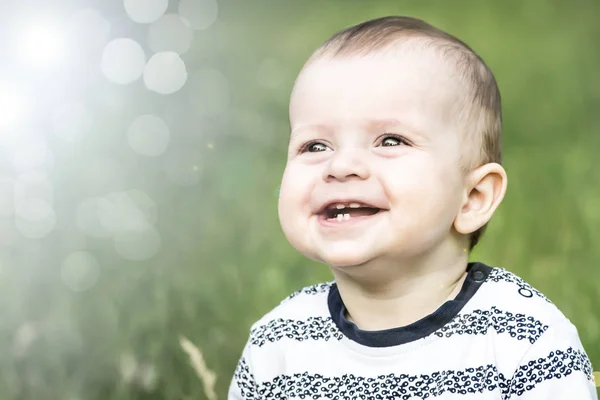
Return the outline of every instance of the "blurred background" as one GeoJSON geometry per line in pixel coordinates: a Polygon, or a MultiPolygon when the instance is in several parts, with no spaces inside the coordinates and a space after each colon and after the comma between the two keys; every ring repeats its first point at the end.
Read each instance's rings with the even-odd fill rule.
{"type": "Polygon", "coordinates": [[[461,38],[477,51],[495,72],[504,101],[504,158],[510,181],[507,196],[472,258],[511,270],[547,295],[575,325],[596,370],[600,370],[600,170],[595,158],[600,149],[599,2],[595,0],[547,1],[327,1],[107,0],[0,1],[0,355],[0,398],[7,400],[59,399],[64,400],[223,399],[252,323],[296,289],[332,278],[327,266],[305,259],[286,242],[277,218],[277,189],[285,164],[289,129],[287,117],[288,98],[296,75],[311,52],[336,31],[370,18],[394,14],[417,16],[461,38]]]}

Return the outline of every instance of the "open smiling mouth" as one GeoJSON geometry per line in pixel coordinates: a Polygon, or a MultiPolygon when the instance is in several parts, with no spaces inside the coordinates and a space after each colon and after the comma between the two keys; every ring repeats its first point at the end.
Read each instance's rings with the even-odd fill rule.
{"type": "Polygon", "coordinates": [[[359,206],[357,207],[329,208],[319,214],[319,223],[330,226],[346,225],[350,223],[368,220],[379,214],[381,214],[384,210],[377,208],[359,206]]]}

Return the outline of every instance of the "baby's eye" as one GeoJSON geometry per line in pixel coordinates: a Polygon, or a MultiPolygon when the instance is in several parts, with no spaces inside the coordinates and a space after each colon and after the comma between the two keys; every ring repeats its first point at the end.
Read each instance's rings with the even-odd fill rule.
{"type": "Polygon", "coordinates": [[[384,136],[384,137],[381,143],[382,147],[392,147],[403,144],[407,144],[406,140],[400,136],[396,135],[390,135],[392,134],[384,136]],[[394,141],[398,143],[399,144],[393,145],[395,144],[389,145],[384,144],[387,143],[385,142],[390,143],[389,140],[392,140],[391,144],[394,141]]]}
{"type": "Polygon", "coordinates": [[[310,153],[326,151],[327,146],[320,142],[309,142],[301,149],[301,153],[306,152],[312,152],[310,153]],[[321,150],[314,150],[312,149],[316,149],[320,148],[316,146],[322,146],[320,147],[325,149],[321,150]]]}
{"type": "MultiPolygon", "coordinates": [[[[381,146],[386,147],[393,147],[398,146],[403,144],[405,145],[409,143],[401,136],[392,134],[387,134],[389,135],[385,135],[381,143],[381,146]],[[394,140],[398,144],[393,144],[394,140]]],[[[328,147],[324,144],[317,141],[313,141],[306,144],[300,149],[300,153],[308,152],[311,153],[327,151],[328,147]]]]}

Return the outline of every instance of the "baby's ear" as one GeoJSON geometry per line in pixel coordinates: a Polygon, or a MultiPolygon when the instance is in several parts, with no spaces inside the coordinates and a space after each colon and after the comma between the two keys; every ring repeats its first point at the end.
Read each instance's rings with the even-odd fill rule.
{"type": "Polygon", "coordinates": [[[503,167],[496,163],[488,163],[476,169],[469,174],[466,179],[466,188],[464,199],[458,214],[454,222],[454,227],[457,232],[466,235],[476,231],[487,223],[503,199],[507,188],[507,176],[503,167]]]}

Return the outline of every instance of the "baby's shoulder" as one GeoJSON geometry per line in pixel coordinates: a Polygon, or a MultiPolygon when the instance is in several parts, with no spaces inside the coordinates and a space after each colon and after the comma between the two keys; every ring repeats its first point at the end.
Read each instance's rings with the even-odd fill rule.
{"type": "Polygon", "coordinates": [[[292,293],[279,302],[280,303],[258,320],[254,325],[263,325],[270,321],[282,319],[292,319],[297,320],[322,315],[328,312],[327,304],[329,292],[334,283],[334,281],[315,284],[304,287],[292,293]]]}
{"type": "Polygon", "coordinates": [[[485,283],[480,289],[477,305],[485,307],[486,305],[497,312],[503,311],[508,314],[511,318],[517,315],[525,318],[538,320],[548,324],[568,322],[567,318],[547,296],[519,276],[503,268],[496,267],[491,269],[485,283]]]}
{"type": "Polygon", "coordinates": [[[309,332],[318,328],[321,330],[327,326],[331,325],[331,319],[328,307],[328,298],[331,287],[334,285],[334,281],[315,284],[304,287],[294,292],[285,298],[276,306],[252,325],[250,333],[251,341],[262,342],[266,340],[271,341],[271,338],[277,339],[282,335],[287,335],[291,329],[297,334],[300,332],[309,332]]]}

